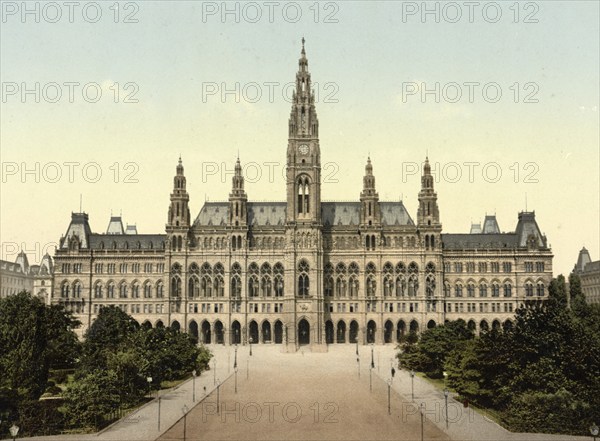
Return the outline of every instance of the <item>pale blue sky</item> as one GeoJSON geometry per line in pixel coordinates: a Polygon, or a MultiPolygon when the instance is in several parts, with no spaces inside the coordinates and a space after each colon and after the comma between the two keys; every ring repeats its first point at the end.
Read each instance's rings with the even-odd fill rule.
{"type": "MultiPolygon", "coordinates": [[[[358,200],[366,156],[371,153],[381,199],[397,199],[401,195],[414,218],[419,181],[415,175],[401,182],[402,162],[421,162],[427,149],[432,162],[499,162],[504,176],[498,183],[487,183],[477,174],[474,182],[436,183],[445,232],[463,232],[487,213],[497,212],[501,230],[513,230],[527,192],[529,209],[536,209],[539,224],[553,246],[557,273],[570,271],[582,244],[589,248],[593,259],[600,259],[598,102],[599,54],[599,2],[538,2],[537,23],[512,23],[512,2],[500,2],[503,16],[498,23],[487,23],[476,10],[474,23],[421,22],[417,15],[402,21],[402,2],[338,2],[337,23],[323,23],[325,3],[320,3],[320,22],[315,24],[310,2],[301,3],[303,16],[298,23],[285,22],[278,8],[272,24],[265,17],[258,23],[222,23],[217,15],[202,21],[202,2],[138,2],[137,23],[114,23],[110,3],[103,3],[103,18],[96,24],[87,23],[76,13],[74,23],[21,22],[18,16],[7,16],[1,26],[1,75],[3,83],[96,82],[104,85],[133,82],[139,85],[138,104],[113,103],[106,94],[98,104],[85,103],[78,94],[74,103],[21,103],[19,97],[3,97],[0,134],[2,161],[29,164],[54,161],[99,162],[104,174],[94,185],[78,178],[53,184],[4,176],[1,213],[2,242],[24,242],[28,248],[57,240],[66,229],[71,211],[78,210],[80,192],[95,231],[105,230],[111,210],[123,210],[124,221],[138,224],[140,232],[163,232],[176,157],[182,153],[188,178],[192,211],[196,214],[206,197],[226,200],[231,176],[202,178],[202,162],[232,163],[239,149],[242,162],[284,161],[290,104],[281,98],[280,86],[272,104],[265,97],[257,103],[222,101],[216,96],[202,100],[202,83],[286,83],[293,81],[303,35],[314,82],[336,84],[338,103],[317,103],[323,162],[337,162],[337,183],[323,185],[323,199],[358,200]],[[415,96],[402,103],[403,82],[448,83],[500,83],[504,97],[496,104],[487,103],[478,94],[474,103],[421,103],[415,96]],[[539,104],[514,103],[509,88],[513,83],[537,83],[539,104]],[[111,163],[138,163],[137,184],[112,183],[111,163]],[[523,183],[523,169],[516,184],[510,165],[536,162],[538,183],[523,183]]],[[[285,187],[280,172],[274,184],[265,179],[246,187],[251,199],[284,199],[285,187]]]]}

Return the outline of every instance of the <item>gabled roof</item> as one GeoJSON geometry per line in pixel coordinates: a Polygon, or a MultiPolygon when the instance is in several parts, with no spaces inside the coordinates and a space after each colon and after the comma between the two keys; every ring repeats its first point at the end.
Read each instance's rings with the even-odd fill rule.
{"type": "Polygon", "coordinates": [[[485,218],[483,226],[483,231],[482,229],[483,234],[496,234],[501,232],[495,215],[486,215],[485,218]]]}

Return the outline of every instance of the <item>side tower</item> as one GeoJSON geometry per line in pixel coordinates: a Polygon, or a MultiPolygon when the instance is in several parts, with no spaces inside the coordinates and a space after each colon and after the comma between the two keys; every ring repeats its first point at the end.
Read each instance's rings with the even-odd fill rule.
{"type": "Polygon", "coordinates": [[[186,189],[186,179],[184,175],[184,168],[180,157],[176,170],[176,174],[174,178],[174,183],[173,190],[170,196],[170,206],[168,212],[168,217],[166,227],[167,238],[169,245],[171,251],[181,251],[186,249],[190,227],[189,196],[186,189]]]}
{"type": "Polygon", "coordinates": [[[231,232],[230,239],[230,250],[235,251],[242,250],[245,246],[245,241],[247,237],[248,226],[247,213],[248,215],[247,204],[248,200],[247,195],[244,189],[244,179],[242,173],[242,169],[239,157],[236,162],[234,175],[232,179],[232,189],[229,195],[228,226],[231,232]]]}
{"type": "Polygon", "coordinates": [[[437,194],[434,189],[434,182],[428,158],[426,156],[421,181],[421,189],[418,196],[419,206],[417,214],[417,227],[422,250],[424,257],[422,264],[421,278],[420,283],[424,288],[421,292],[424,303],[423,314],[424,312],[423,323],[427,323],[432,318],[438,323],[444,323],[445,300],[444,295],[444,282],[441,234],[442,226],[440,222],[439,210],[437,202],[437,194]]]}

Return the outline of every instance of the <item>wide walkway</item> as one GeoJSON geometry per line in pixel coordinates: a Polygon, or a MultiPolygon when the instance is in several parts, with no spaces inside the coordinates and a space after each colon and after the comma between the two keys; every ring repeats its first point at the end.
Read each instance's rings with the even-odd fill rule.
{"type": "Polygon", "coordinates": [[[428,382],[418,377],[414,377],[414,404],[411,395],[411,379],[407,371],[397,370],[389,392],[390,415],[388,415],[388,382],[395,351],[393,346],[375,346],[372,351],[376,368],[371,371],[371,346],[360,346],[358,364],[355,345],[331,345],[327,353],[312,352],[308,349],[294,353],[281,353],[278,345],[253,345],[253,357],[248,356],[248,347],[240,347],[238,351],[237,395],[235,391],[234,347],[211,346],[216,359],[216,370],[207,371],[195,380],[196,402],[193,401],[192,379],[162,396],[160,402],[160,430],[158,425],[159,405],[156,399],[98,434],[29,438],[36,440],[86,441],[90,440],[127,441],[183,440],[183,407],[187,407],[186,440],[222,439],[365,440],[373,439],[421,440],[421,416],[418,408],[422,403],[424,411],[423,427],[425,440],[443,439],[488,441],[585,440],[590,438],[540,434],[517,434],[509,432],[471,409],[467,409],[450,398],[448,429],[446,429],[444,394],[428,382]],[[218,412],[215,378],[221,382],[218,392],[219,408],[218,412]]]}

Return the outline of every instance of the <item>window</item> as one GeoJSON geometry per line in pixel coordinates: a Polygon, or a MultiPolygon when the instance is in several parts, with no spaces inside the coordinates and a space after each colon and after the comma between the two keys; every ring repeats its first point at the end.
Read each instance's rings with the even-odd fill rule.
{"type": "Polygon", "coordinates": [[[306,215],[310,212],[309,197],[309,187],[310,183],[307,176],[301,176],[297,182],[298,190],[297,210],[298,214],[302,214],[306,215]]]}
{"type": "Polygon", "coordinates": [[[545,292],[545,288],[543,283],[539,282],[538,281],[536,288],[537,296],[540,297],[544,296],[545,292]]]}
{"type": "Polygon", "coordinates": [[[461,263],[455,263],[454,268],[455,266],[455,272],[458,273],[462,273],[463,271],[463,264],[461,263]]]}
{"type": "Polygon", "coordinates": [[[511,297],[512,295],[512,285],[509,283],[505,283],[504,286],[504,297],[511,297]]]}
{"type": "Polygon", "coordinates": [[[140,265],[139,263],[136,263],[132,264],[132,272],[135,273],[139,273],[140,271],[140,265]]]}
{"type": "Polygon", "coordinates": [[[144,266],[144,272],[147,273],[152,273],[152,267],[153,267],[152,263],[145,263],[144,266]]]}
{"type": "Polygon", "coordinates": [[[491,265],[491,272],[494,273],[498,273],[500,272],[499,267],[499,262],[492,262],[491,265]]]}
{"type": "Polygon", "coordinates": [[[444,272],[446,273],[450,273],[451,271],[451,264],[447,262],[445,262],[444,265],[444,272]]]}
{"type": "Polygon", "coordinates": [[[305,260],[301,260],[298,265],[298,270],[299,274],[298,279],[298,295],[301,297],[309,297],[309,274],[308,276],[309,269],[309,265],[305,260]]]}
{"type": "Polygon", "coordinates": [[[500,287],[498,284],[494,283],[492,286],[492,297],[499,297],[500,295],[500,287]]]}
{"type": "Polygon", "coordinates": [[[463,289],[462,285],[458,284],[455,287],[455,296],[458,297],[462,297],[463,295],[463,289]]]}
{"type": "Polygon", "coordinates": [[[534,292],[534,290],[533,283],[532,285],[529,281],[525,286],[526,296],[530,297],[533,296],[534,292]]]}
{"type": "Polygon", "coordinates": [[[533,262],[524,262],[524,268],[525,272],[533,272],[533,262]]]}
{"type": "Polygon", "coordinates": [[[475,297],[475,286],[473,283],[469,283],[467,286],[467,297],[475,297]]]}
{"type": "Polygon", "coordinates": [[[478,272],[481,273],[486,273],[487,271],[487,263],[483,262],[479,262],[478,267],[478,272]]]}
{"type": "Polygon", "coordinates": [[[544,267],[544,262],[536,262],[536,272],[544,272],[545,268],[544,267]]]}
{"type": "Polygon", "coordinates": [[[98,274],[102,274],[103,272],[103,265],[102,263],[99,263],[95,264],[95,273],[98,274]]]}
{"type": "Polygon", "coordinates": [[[110,274],[115,274],[115,270],[116,266],[114,263],[107,265],[107,273],[110,274]]]}
{"type": "Polygon", "coordinates": [[[125,263],[123,263],[119,265],[119,271],[122,275],[123,274],[127,273],[127,266],[129,266],[125,263]]]}
{"type": "Polygon", "coordinates": [[[466,270],[468,273],[472,273],[475,272],[475,263],[473,262],[468,262],[466,265],[466,270]]]}
{"type": "Polygon", "coordinates": [[[487,297],[487,286],[485,283],[481,283],[479,287],[479,296],[482,297],[487,297]]]}
{"type": "Polygon", "coordinates": [[[510,273],[512,270],[512,263],[510,262],[504,262],[503,265],[503,272],[506,273],[510,273]]]}

